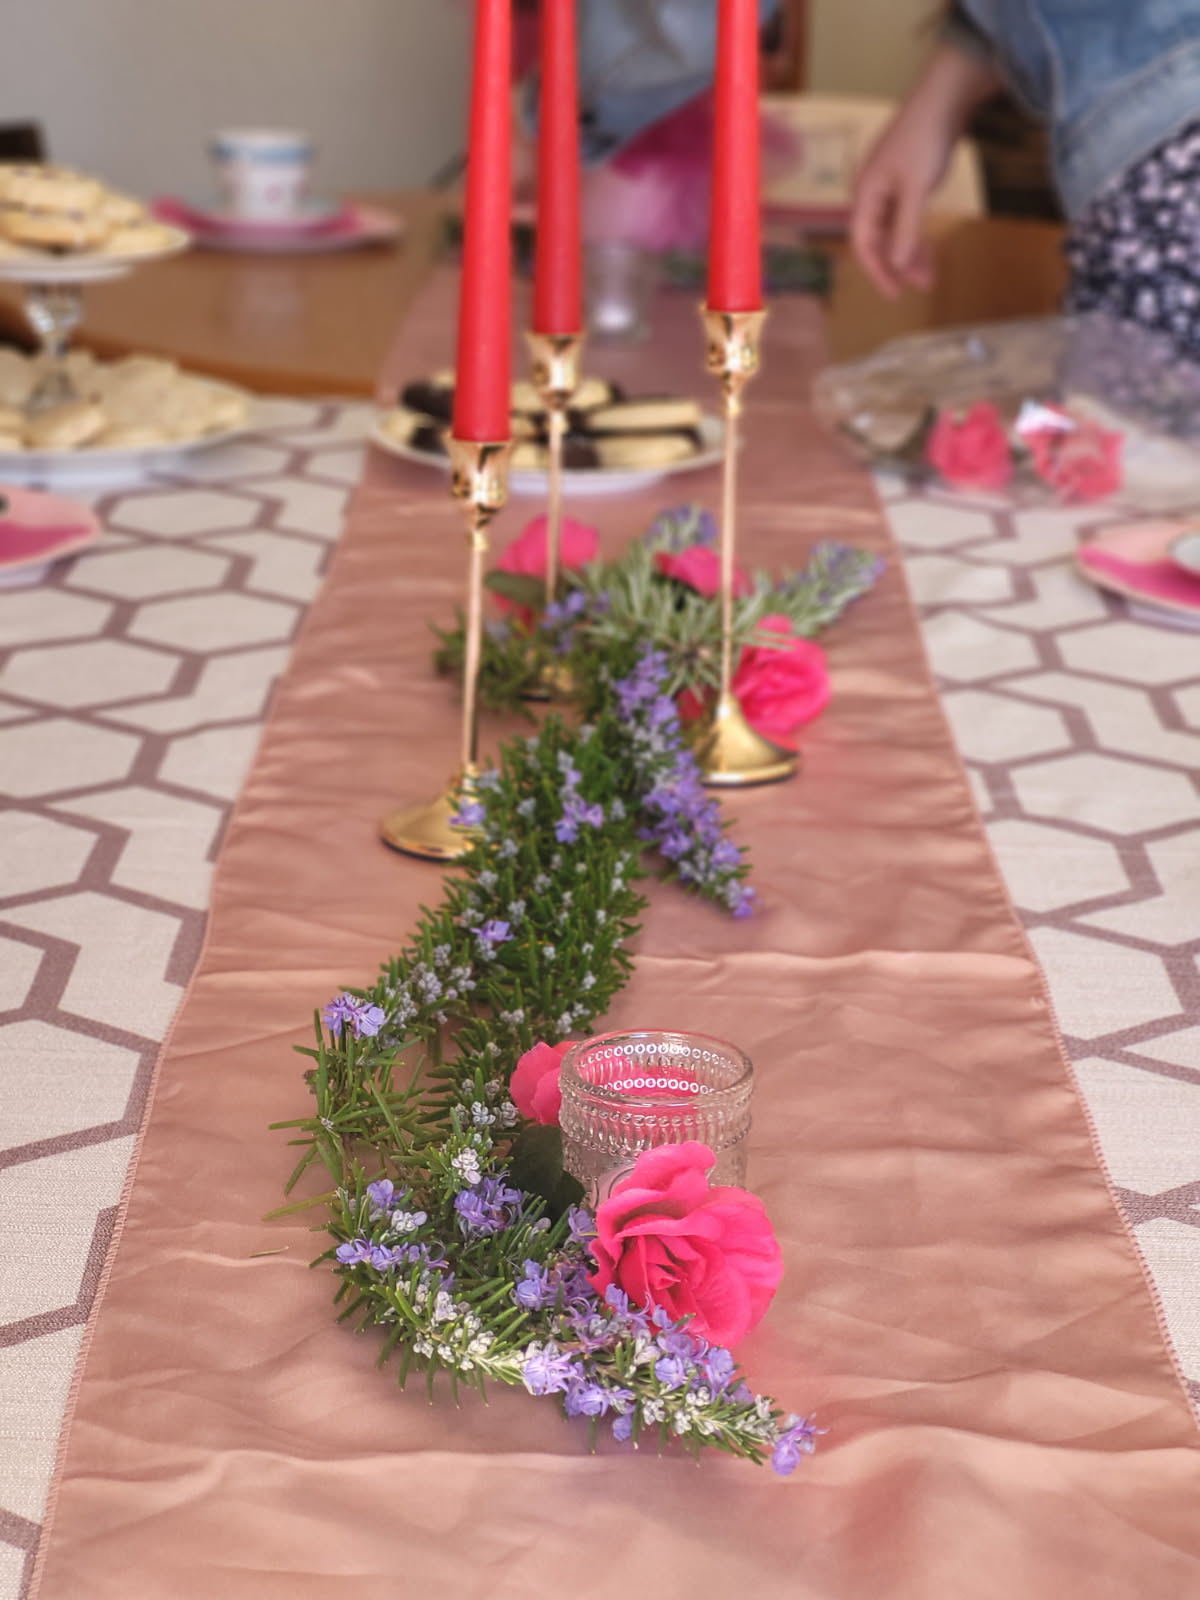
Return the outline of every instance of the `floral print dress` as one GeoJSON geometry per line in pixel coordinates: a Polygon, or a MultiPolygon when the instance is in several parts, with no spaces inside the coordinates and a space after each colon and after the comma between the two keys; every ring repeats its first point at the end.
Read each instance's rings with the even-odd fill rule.
{"type": "Polygon", "coordinates": [[[1100,311],[1167,336],[1179,355],[1200,362],[1200,122],[1191,122],[1107,185],[1070,233],[1066,249],[1073,278],[1066,305],[1070,312],[1100,311]]]}

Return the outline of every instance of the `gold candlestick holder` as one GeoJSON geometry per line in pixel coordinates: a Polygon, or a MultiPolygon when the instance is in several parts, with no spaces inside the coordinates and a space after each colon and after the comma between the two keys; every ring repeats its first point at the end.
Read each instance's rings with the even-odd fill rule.
{"type": "Polygon", "coordinates": [[[796,772],[798,755],[761,736],[749,725],[732,690],[733,662],[733,621],[737,520],[737,466],[744,387],[759,369],[761,334],[766,311],[724,312],[701,308],[706,340],[706,369],[722,383],[724,425],[723,487],[720,545],[721,648],[720,689],[713,706],[695,726],[693,748],[704,782],[711,786],[744,786],[780,781],[796,772]]]}
{"type": "MultiPolygon", "coordinates": [[[[547,555],[544,604],[548,608],[556,600],[561,569],[561,537],[563,506],[562,474],[565,439],[568,428],[570,403],[578,388],[585,333],[554,334],[528,331],[526,338],[532,362],[531,381],[544,406],[547,417],[548,468],[547,505],[547,555]]],[[[575,686],[568,667],[551,664],[543,669],[536,682],[522,696],[530,700],[548,700],[570,696],[575,686]]]]}
{"type": "Polygon", "coordinates": [[[452,492],[466,511],[469,559],[460,765],[444,789],[426,805],[389,812],[380,823],[381,840],[396,851],[426,859],[452,861],[467,852],[477,836],[473,828],[451,821],[475,797],[478,774],[478,685],[483,641],[483,584],[488,524],[506,501],[511,442],[478,442],[449,438],[452,492]]]}

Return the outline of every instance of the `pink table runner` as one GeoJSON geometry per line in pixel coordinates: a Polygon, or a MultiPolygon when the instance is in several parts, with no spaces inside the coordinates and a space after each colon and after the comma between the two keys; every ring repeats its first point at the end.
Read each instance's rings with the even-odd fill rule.
{"type": "MultiPolygon", "coordinates": [[[[785,1247],[789,1276],[771,1317],[743,1351],[754,1383],[800,1409],[816,1405],[832,1431],[820,1454],[785,1484],[737,1463],[585,1451],[583,1434],[520,1393],[432,1408],[374,1371],[375,1343],[332,1324],[329,1277],[306,1270],[315,1242],[301,1225],[257,1221],[277,1200],[289,1153],[264,1124],[307,1107],[291,1042],[305,1038],[307,1015],[341,982],[363,979],[399,943],[436,881],[432,868],[382,855],[373,828],[385,806],[424,795],[454,761],[454,718],[447,689],[429,677],[426,618],[451,614],[463,567],[458,518],[430,473],[378,463],[302,637],[221,855],[209,941],[163,1062],[119,1246],[79,1389],[39,1586],[40,1600],[269,1600],[275,1596],[623,1596],[634,1588],[723,1599],[741,1591],[818,1600],[1044,1600],[1084,1592],[1110,1600],[1173,1600],[1200,1587],[1197,1435],[1140,1267],[1102,1179],[1034,966],[999,883],[943,722],[897,570],[832,638],[835,708],[812,730],[802,779],[733,802],[766,907],[750,924],[726,922],[667,888],[653,897],[634,978],[611,1023],[678,1023],[734,1036],[755,1059],[761,1077],[751,1167],[785,1247]]],[[[886,544],[868,486],[817,438],[801,407],[818,349],[814,309],[794,302],[777,310],[744,466],[748,560],[795,563],[820,536],[886,544]]],[[[652,384],[694,388],[698,343],[690,306],[664,309],[652,384]]],[[[450,293],[441,281],[415,316],[406,366],[419,372],[445,359],[450,293]]],[[[635,533],[664,499],[661,491],[595,510],[614,542],[635,533]]],[[[519,505],[497,527],[501,540],[521,525],[519,505]]]]}

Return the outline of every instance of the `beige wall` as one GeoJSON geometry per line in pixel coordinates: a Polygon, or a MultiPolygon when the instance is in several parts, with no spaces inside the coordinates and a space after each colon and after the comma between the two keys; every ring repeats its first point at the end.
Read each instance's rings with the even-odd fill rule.
{"type": "Polygon", "coordinates": [[[930,20],[938,12],[937,0],[809,0],[810,28],[809,61],[809,86],[814,93],[842,92],[897,98],[910,84],[930,45],[930,20]]]}
{"type": "Polygon", "coordinates": [[[33,117],[44,123],[54,155],[140,193],[204,193],[209,180],[203,147],[209,131],[220,125],[299,125],[316,133],[321,149],[315,187],[333,189],[422,185],[461,145],[464,130],[465,68],[470,12],[461,0],[0,0],[5,36],[0,62],[0,121],[33,117]]]}

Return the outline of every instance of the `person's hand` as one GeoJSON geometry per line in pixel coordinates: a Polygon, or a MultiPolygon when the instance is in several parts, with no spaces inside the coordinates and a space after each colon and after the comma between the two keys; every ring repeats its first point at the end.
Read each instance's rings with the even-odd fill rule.
{"type": "Polygon", "coordinates": [[[892,298],[905,287],[928,288],[932,281],[932,255],[922,235],[922,222],[928,201],[946,171],[955,145],[974,107],[1000,87],[1000,80],[991,61],[967,54],[947,42],[936,49],[914,90],[872,148],[858,174],[852,203],[851,236],[854,250],[865,271],[884,294],[892,298]]]}
{"type": "Polygon", "coordinates": [[[932,253],[921,231],[928,200],[945,173],[954,145],[954,136],[931,118],[912,114],[920,108],[908,106],[895,117],[872,148],[857,177],[852,205],[851,236],[854,250],[865,271],[884,295],[893,299],[904,287],[928,288],[932,281],[932,253]]]}

